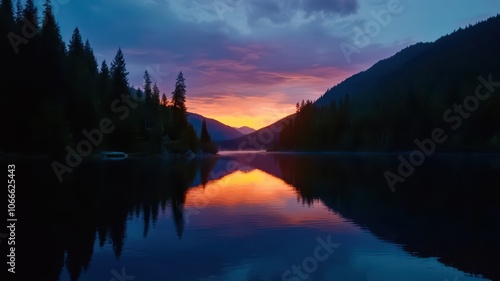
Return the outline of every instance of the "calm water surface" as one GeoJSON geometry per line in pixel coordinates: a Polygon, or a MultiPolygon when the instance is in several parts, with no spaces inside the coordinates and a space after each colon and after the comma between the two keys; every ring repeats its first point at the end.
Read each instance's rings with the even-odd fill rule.
{"type": "Polygon", "coordinates": [[[499,277],[498,263],[499,237],[499,206],[493,192],[497,188],[500,169],[500,157],[488,155],[441,155],[430,159],[392,193],[382,174],[387,169],[397,169],[397,155],[389,154],[240,154],[189,160],[154,157],[134,157],[121,161],[88,160],[67,177],[62,184],[56,185],[42,163],[33,160],[20,164],[18,169],[32,172],[30,191],[25,198],[26,233],[40,233],[38,243],[26,238],[25,247],[29,247],[29,262],[37,265],[35,280],[229,280],[451,280],[494,280],[499,277]]]}

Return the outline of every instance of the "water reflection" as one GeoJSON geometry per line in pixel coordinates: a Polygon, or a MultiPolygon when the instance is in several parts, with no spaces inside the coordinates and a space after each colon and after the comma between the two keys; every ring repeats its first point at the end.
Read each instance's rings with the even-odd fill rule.
{"type": "Polygon", "coordinates": [[[205,227],[219,227],[223,225],[229,226],[238,232],[251,231],[261,228],[273,229],[297,226],[306,226],[310,228],[327,228],[326,224],[349,228],[354,226],[347,224],[343,224],[344,220],[339,217],[336,213],[327,211],[323,205],[303,204],[299,202],[300,198],[292,186],[282,180],[257,169],[245,172],[237,170],[217,180],[208,183],[205,187],[198,186],[188,190],[186,197],[186,213],[196,214],[189,218],[196,226],[205,227]],[[260,218],[255,221],[255,217],[260,218]]]}
{"type": "Polygon", "coordinates": [[[500,277],[496,264],[499,242],[500,207],[493,196],[500,168],[498,157],[474,155],[445,155],[432,158],[393,194],[387,186],[382,174],[396,165],[394,155],[356,154],[313,155],[279,154],[236,155],[226,154],[220,157],[208,157],[191,161],[158,157],[141,157],[109,162],[90,159],[76,169],[67,180],[59,184],[52,175],[49,163],[42,160],[17,160],[20,200],[18,207],[23,224],[19,230],[19,271],[36,280],[107,280],[113,278],[111,271],[127,267],[127,273],[144,280],[281,280],[283,272],[312,255],[318,237],[330,237],[341,246],[309,276],[309,280],[454,280],[477,280],[470,273],[494,280],[500,277]]]}
{"type": "Polygon", "coordinates": [[[428,161],[394,193],[389,191],[382,174],[386,169],[392,169],[397,165],[392,157],[365,155],[361,154],[356,156],[325,157],[321,160],[309,158],[280,157],[284,179],[294,185],[306,201],[321,198],[323,203],[343,216],[368,229],[382,239],[404,245],[404,249],[420,257],[437,257],[440,262],[473,274],[482,275],[493,280],[500,278],[500,272],[496,264],[498,250],[500,249],[500,206],[494,196],[499,180],[498,173],[500,169],[498,155],[461,155],[447,154],[436,156],[428,161]],[[335,185],[334,187],[323,184],[312,184],[316,178],[335,185]]]}
{"type": "Polygon", "coordinates": [[[188,161],[158,158],[133,158],[126,161],[101,161],[97,159],[91,159],[81,165],[61,184],[56,181],[50,168],[50,163],[43,160],[34,160],[18,161],[18,192],[21,199],[18,206],[23,223],[19,231],[19,240],[24,242],[19,247],[21,251],[19,264],[29,265],[29,270],[20,266],[19,271],[25,274],[33,274],[36,280],[59,280],[63,266],[72,280],[79,280],[81,273],[89,270],[94,251],[100,249],[95,244],[102,248],[107,244],[111,245],[115,258],[121,257],[127,234],[127,223],[134,218],[142,218],[142,236],[147,236],[151,226],[156,223],[160,212],[168,209],[172,210],[178,237],[182,236],[184,219],[182,210],[185,199],[185,191],[194,184],[201,182],[201,177],[197,174],[201,165],[211,167],[217,159],[207,159],[199,161],[188,161]],[[37,232],[37,240],[31,236],[37,232]]]}

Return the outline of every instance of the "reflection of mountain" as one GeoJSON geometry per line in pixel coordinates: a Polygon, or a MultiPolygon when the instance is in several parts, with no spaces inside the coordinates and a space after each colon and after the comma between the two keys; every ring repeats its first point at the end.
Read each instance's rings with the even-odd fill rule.
{"type": "Polygon", "coordinates": [[[226,176],[231,174],[236,171],[248,172],[258,167],[260,170],[265,171],[276,177],[281,177],[281,172],[278,166],[274,163],[268,161],[270,160],[268,156],[266,157],[265,153],[242,153],[238,154],[234,154],[218,156],[218,160],[215,165],[211,168],[204,183],[211,181],[218,180],[226,176]]]}
{"type": "Polygon", "coordinates": [[[261,170],[276,177],[281,178],[282,176],[279,166],[274,158],[271,158],[265,153],[248,152],[250,153],[246,153],[228,154],[220,157],[220,162],[226,164],[223,168],[219,173],[222,171],[229,172],[233,170],[232,167],[238,167],[239,170],[247,170],[256,168],[261,170]]]}

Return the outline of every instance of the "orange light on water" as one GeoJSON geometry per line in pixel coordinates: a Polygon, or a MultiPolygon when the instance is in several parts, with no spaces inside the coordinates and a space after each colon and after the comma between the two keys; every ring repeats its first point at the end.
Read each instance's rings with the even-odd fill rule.
{"type": "Polygon", "coordinates": [[[296,226],[309,224],[313,222],[318,222],[318,227],[324,227],[325,222],[329,225],[344,225],[344,219],[337,214],[327,209],[319,200],[310,206],[302,204],[294,188],[282,180],[257,169],[247,172],[237,171],[222,178],[208,183],[204,188],[200,186],[190,189],[186,196],[185,208],[193,208],[199,210],[200,216],[204,217],[206,221],[201,223],[212,224],[216,221],[227,223],[231,221],[239,221],[238,216],[251,214],[269,219],[258,222],[267,225],[292,225],[296,226]],[[232,209],[231,212],[224,212],[224,218],[213,219],[214,213],[220,214],[220,209],[232,209]]]}

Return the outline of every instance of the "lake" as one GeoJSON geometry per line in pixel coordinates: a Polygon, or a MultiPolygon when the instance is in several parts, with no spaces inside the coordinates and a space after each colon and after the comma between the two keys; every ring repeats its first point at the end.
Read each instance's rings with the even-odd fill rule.
{"type": "Polygon", "coordinates": [[[474,154],[436,154],[430,158],[392,192],[384,177],[385,170],[396,171],[399,163],[397,154],[355,153],[259,153],[228,153],[191,160],[156,156],[129,157],[125,160],[107,160],[88,158],[59,184],[46,159],[3,159],[16,164],[16,183],[19,218],[17,234],[17,271],[33,280],[101,280],[105,281],[152,280],[256,280],[420,280],[499,280],[498,254],[500,249],[500,206],[496,195],[500,174],[500,155],[474,154]]]}

